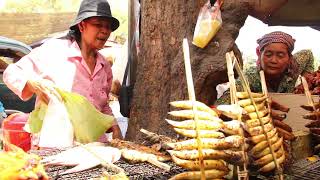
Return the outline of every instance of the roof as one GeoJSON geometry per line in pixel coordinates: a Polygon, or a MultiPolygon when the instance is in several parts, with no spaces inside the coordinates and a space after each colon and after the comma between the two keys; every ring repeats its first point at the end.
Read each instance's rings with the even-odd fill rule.
{"type": "Polygon", "coordinates": [[[318,30],[320,30],[320,1],[318,0],[287,0],[287,2],[281,7],[276,10],[265,20],[259,19],[261,20],[265,23],[271,26],[279,25],[284,26],[310,26],[318,30]]]}

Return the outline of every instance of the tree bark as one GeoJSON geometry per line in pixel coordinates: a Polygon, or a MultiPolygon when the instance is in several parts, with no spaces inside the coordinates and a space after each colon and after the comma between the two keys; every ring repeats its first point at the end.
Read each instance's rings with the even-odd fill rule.
{"type": "Polygon", "coordinates": [[[175,136],[175,134],[166,122],[167,114],[170,109],[169,102],[171,101],[188,99],[182,48],[182,40],[186,37],[189,42],[192,70],[196,96],[197,100],[207,104],[212,105],[216,99],[216,85],[227,81],[225,54],[231,50],[235,50],[239,55],[239,51],[235,43],[236,38],[248,15],[248,4],[237,1],[224,1],[221,11],[223,24],[221,28],[209,45],[203,49],[201,49],[191,44],[199,10],[207,2],[203,0],[196,1],[192,0],[164,0],[160,1],[146,0],[141,0],[141,49],[138,61],[137,74],[128,129],[126,137],[129,140],[137,141],[141,139],[139,131],[142,128],[164,135],[175,136]]]}

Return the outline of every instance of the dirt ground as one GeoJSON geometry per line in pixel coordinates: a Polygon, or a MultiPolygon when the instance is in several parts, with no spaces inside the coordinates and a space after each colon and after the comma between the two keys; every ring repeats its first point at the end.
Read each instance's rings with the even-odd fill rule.
{"type": "Polygon", "coordinates": [[[30,44],[46,37],[50,34],[58,32],[67,30],[69,26],[74,19],[77,13],[0,13],[0,35],[18,40],[27,44],[30,44]]]}

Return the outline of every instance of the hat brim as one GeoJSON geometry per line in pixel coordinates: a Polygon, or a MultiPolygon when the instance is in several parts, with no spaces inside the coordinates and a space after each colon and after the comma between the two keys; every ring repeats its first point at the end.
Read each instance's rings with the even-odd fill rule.
{"type": "Polygon", "coordinates": [[[77,19],[70,25],[70,29],[72,30],[76,29],[77,24],[78,24],[82,21],[88,18],[93,17],[103,17],[110,20],[111,22],[111,30],[114,31],[118,28],[120,24],[119,20],[114,17],[110,16],[101,15],[97,15],[97,13],[95,12],[88,12],[86,13],[82,16],[81,17],[77,17],[77,19]]]}

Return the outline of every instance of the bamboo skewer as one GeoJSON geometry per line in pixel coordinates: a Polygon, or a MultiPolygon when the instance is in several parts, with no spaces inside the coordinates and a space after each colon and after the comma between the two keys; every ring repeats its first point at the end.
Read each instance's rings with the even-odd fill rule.
{"type": "Polygon", "coordinates": [[[316,111],[316,110],[313,99],[312,98],[311,94],[309,90],[308,84],[306,80],[303,76],[299,75],[299,77],[302,83],[304,90],[307,100],[308,105],[312,106],[314,111],[316,111]]]}
{"type": "Polygon", "coordinates": [[[232,51],[232,57],[235,58],[235,65],[237,72],[238,73],[240,78],[243,83],[242,84],[245,91],[247,92],[257,114],[258,119],[262,128],[262,131],[266,138],[268,145],[268,146],[270,149],[273,160],[275,164],[276,170],[281,173],[279,173],[279,178],[282,180],[283,178],[282,172],[282,168],[279,165],[276,159],[275,152],[273,148],[269,138],[268,139],[267,133],[265,130],[264,125],[260,116],[258,116],[258,109],[254,100],[251,93],[251,88],[250,90],[249,84],[246,78],[245,78],[243,73],[237,60],[232,51]]]}
{"type": "MultiPolygon", "coordinates": [[[[229,83],[230,83],[230,94],[231,104],[233,104],[237,105],[238,103],[238,99],[236,95],[236,90],[237,92],[235,81],[233,67],[233,62],[230,54],[228,53],[227,52],[226,57],[227,67],[229,83]]],[[[239,179],[241,180],[243,178],[244,180],[248,180],[247,161],[247,154],[245,150],[245,146],[243,144],[242,147],[242,153],[244,158],[243,169],[244,170],[240,170],[240,166],[237,166],[238,178],[239,179]]],[[[242,115],[243,114],[239,113],[237,119],[240,122],[242,122],[242,115]]],[[[244,138],[244,133],[242,128],[240,128],[240,136],[244,138]]]]}
{"type": "Polygon", "coordinates": [[[78,145],[83,148],[94,156],[99,160],[101,165],[107,169],[112,171],[118,174],[120,173],[124,173],[125,172],[122,168],[117,166],[112,163],[107,162],[101,157],[85,145],[81,143],[75,143],[78,145]]]}
{"type": "MultiPolygon", "coordinates": [[[[260,74],[262,90],[263,94],[265,94],[267,97],[267,103],[269,114],[270,116],[271,112],[271,103],[268,93],[268,91],[265,78],[264,71],[261,70],[259,73],[260,74]]],[[[279,164],[274,153],[274,150],[272,148],[269,149],[272,149],[271,151],[274,162],[275,162],[276,168],[279,173],[280,179],[283,179],[282,173],[282,169],[279,164]]],[[[283,144],[281,148],[283,149],[283,144]]],[[[268,146],[270,147],[272,146],[268,146]]]]}
{"type": "Polygon", "coordinates": [[[199,128],[198,121],[197,108],[195,104],[196,99],[195,96],[194,86],[192,76],[191,66],[190,59],[189,47],[188,42],[186,38],[184,38],[183,41],[183,47],[184,61],[186,74],[187,86],[189,98],[192,102],[193,111],[196,130],[196,136],[198,147],[199,156],[199,160],[201,175],[201,180],[205,180],[205,173],[203,155],[202,150],[201,139],[199,135],[199,128]]]}
{"type": "MultiPolygon", "coordinates": [[[[316,107],[315,106],[314,102],[309,89],[308,84],[305,78],[306,77],[304,77],[300,75],[299,76],[299,77],[303,86],[305,95],[306,95],[308,105],[312,106],[313,110],[313,111],[317,111],[316,107]]],[[[316,113],[316,119],[318,120],[320,119],[318,115],[316,113]]]]}

